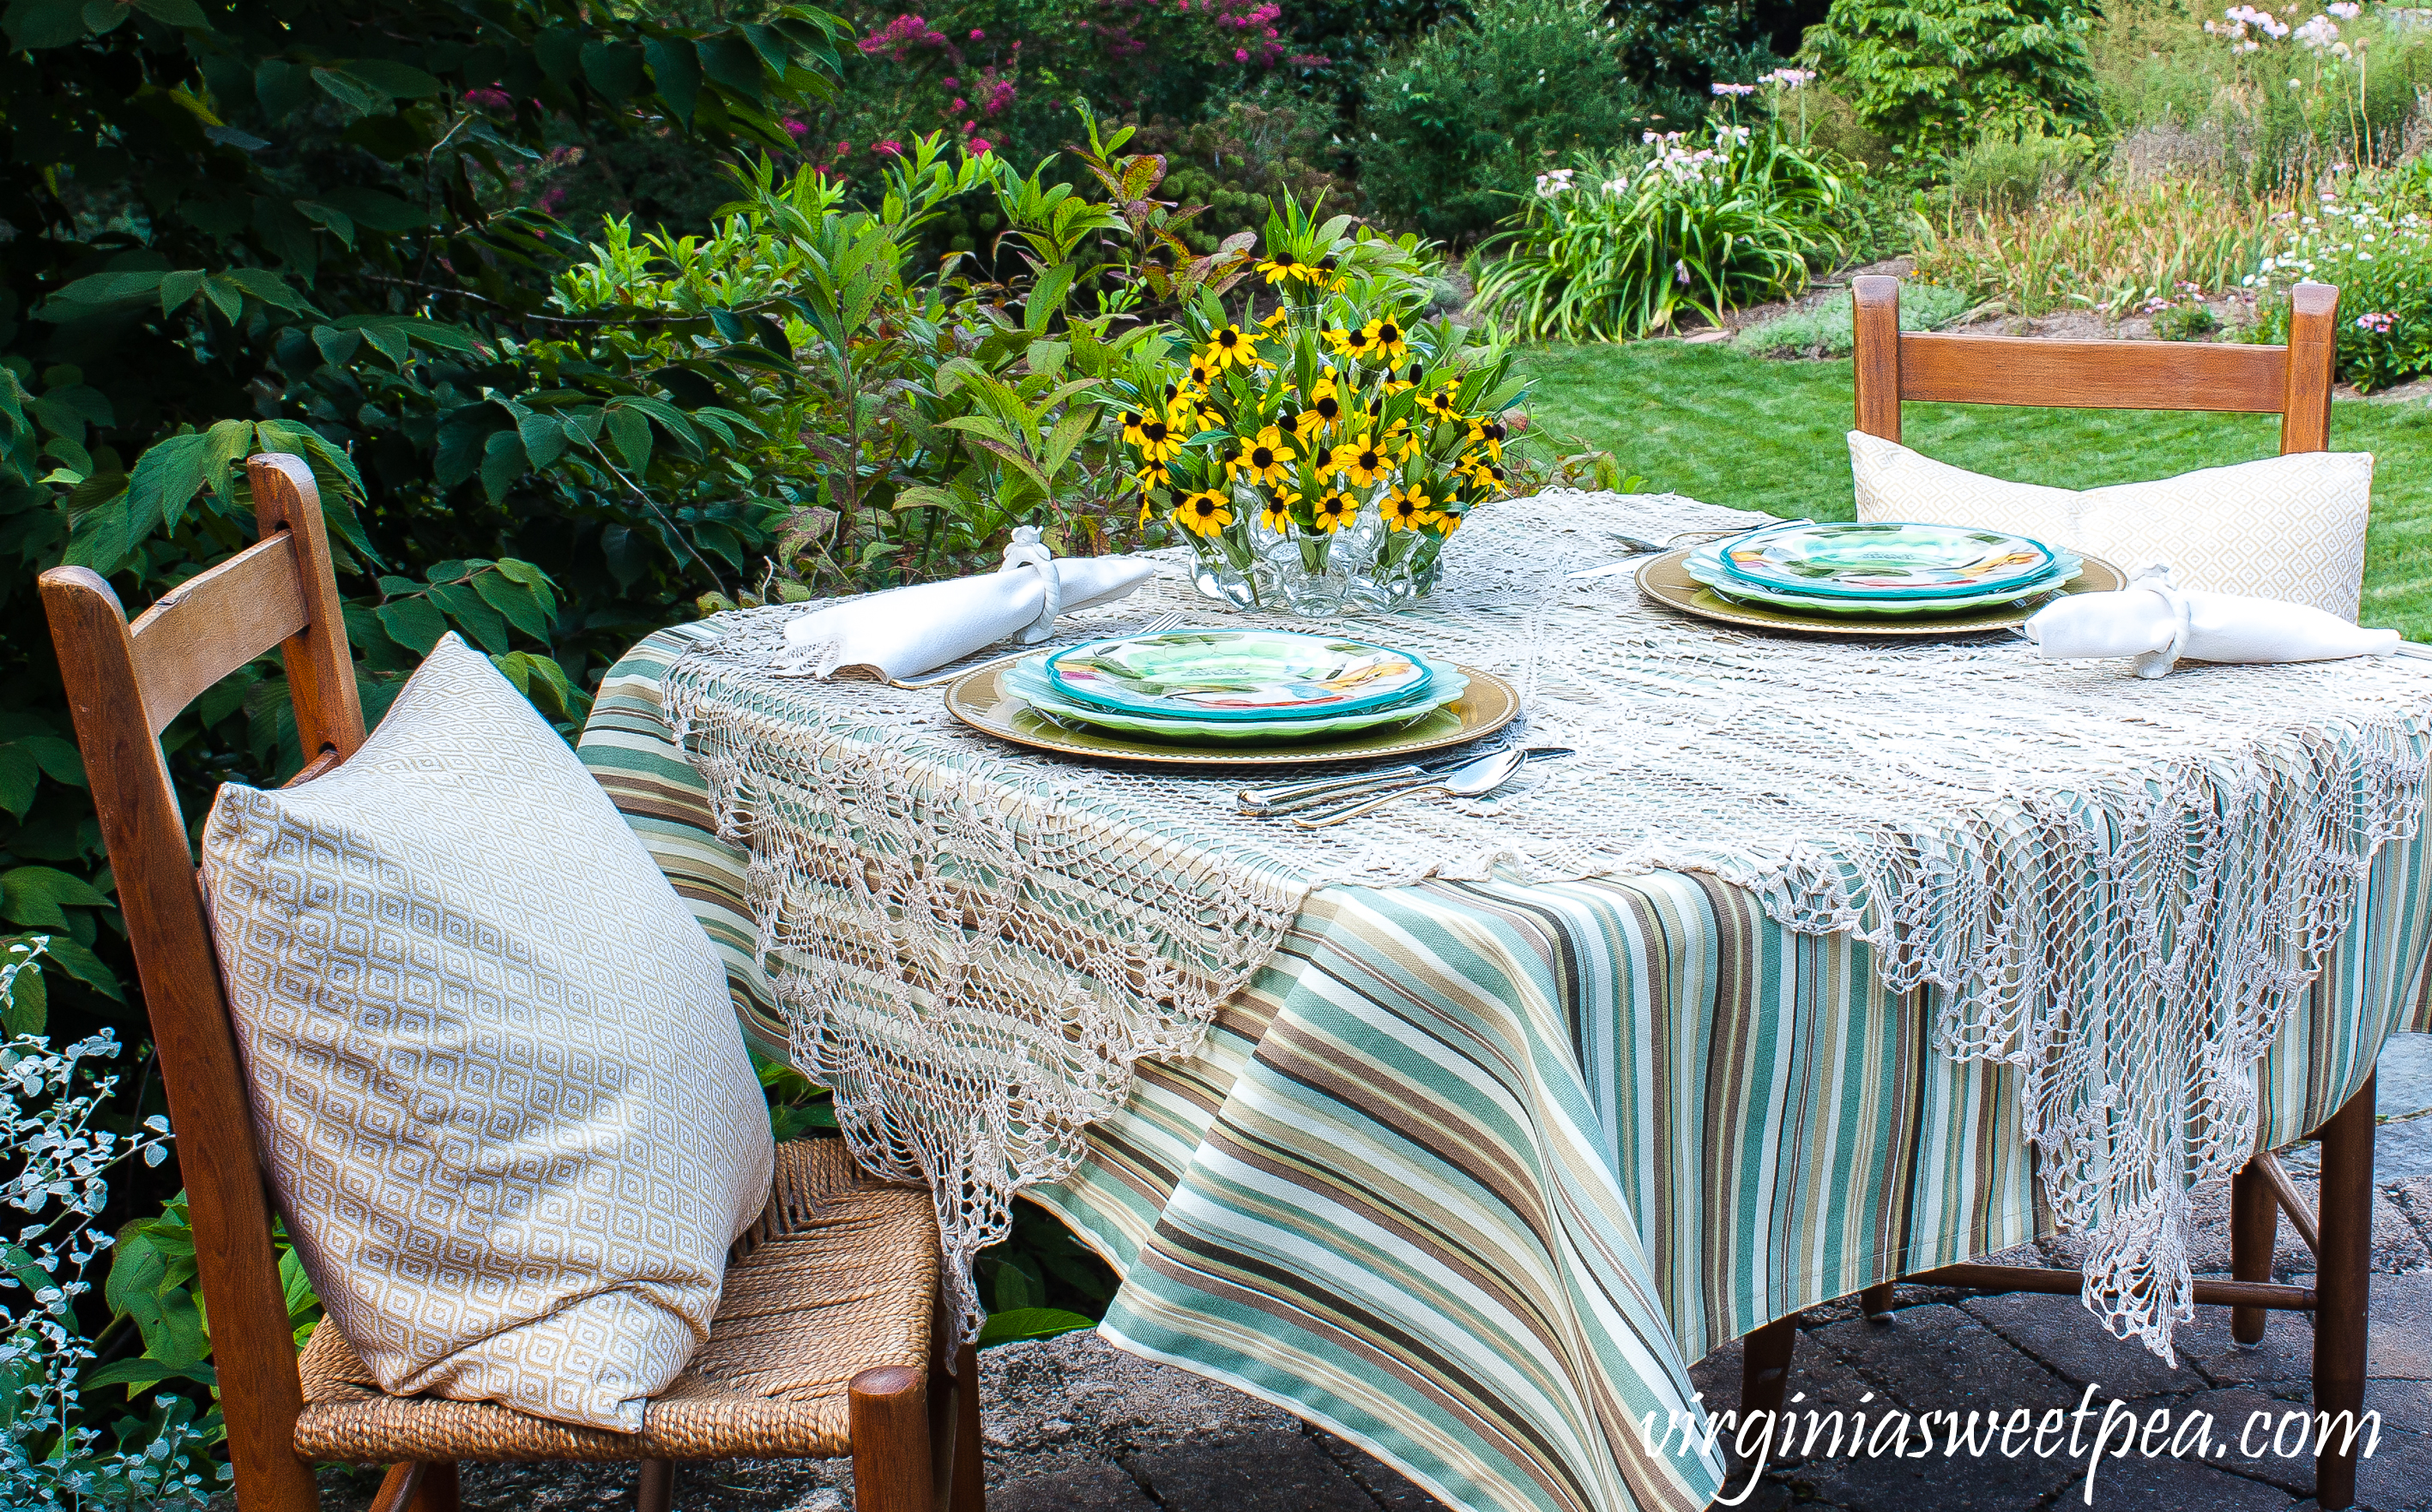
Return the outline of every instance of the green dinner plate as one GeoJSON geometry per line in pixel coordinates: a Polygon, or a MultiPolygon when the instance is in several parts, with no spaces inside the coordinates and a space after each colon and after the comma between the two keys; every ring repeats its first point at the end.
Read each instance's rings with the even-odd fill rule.
{"type": "Polygon", "coordinates": [[[1062,697],[1044,672],[1047,655],[1024,658],[1006,670],[1005,688],[1057,724],[1113,731],[1131,735],[1194,744],[1274,743],[1320,739],[1376,727],[1410,724],[1461,697],[1466,686],[1465,675],[1447,664],[1421,662],[1423,692],[1398,702],[1326,716],[1263,720],[1194,718],[1135,714],[1095,707],[1062,697]]]}
{"type": "Polygon", "coordinates": [[[2009,531],[1934,522],[1786,522],[1718,543],[1714,561],[1728,586],[1822,598],[1965,598],[1982,601],[1984,596],[2009,589],[2014,596],[2052,576],[2056,552],[2042,543],[2009,531]]]}
{"type": "Polygon", "coordinates": [[[1279,630],[1210,628],[1177,630],[1096,641],[1055,652],[1044,660],[1043,676],[1058,697],[1069,703],[1130,714],[1198,721],[1274,722],[1278,719],[1333,715],[1406,703],[1426,690],[1429,671],[1423,658],[1408,652],[1347,638],[1279,630]]]}

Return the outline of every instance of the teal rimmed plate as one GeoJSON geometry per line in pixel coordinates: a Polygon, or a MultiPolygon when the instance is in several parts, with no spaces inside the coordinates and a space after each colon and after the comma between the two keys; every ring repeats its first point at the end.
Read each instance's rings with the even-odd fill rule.
{"type": "MultiPolygon", "coordinates": [[[[1837,637],[1925,637],[1965,635],[2012,630],[2025,623],[2041,606],[2042,600],[1996,604],[1951,613],[1866,619],[1845,613],[1825,613],[1734,601],[1717,595],[1686,571],[1687,550],[1676,550],[1647,559],[1634,575],[1640,592],[1653,601],[1700,618],[1740,628],[1837,637]]],[[[2079,576],[2056,591],[2063,595],[2117,591],[2125,586],[2125,574],[2105,561],[2087,555],[2079,576]]]]}
{"type": "Polygon", "coordinates": [[[1144,766],[1284,770],[1331,764],[1388,762],[1474,742],[1503,728],[1520,714],[1517,691],[1495,675],[1468,667],[1456,667],[1468,683],[1461,697],[1404,726],[1381,726],[1290,745],[1181,745],[1106,731],[1065,727],[1044,717],[1004,686],[1009,665],[984,665],[956,679],[945,690],[944,706],[955,718],[975,731],[1015,746],[1073,757],[1144,766]]]}
{"type": "Polygon", "coordinates": [[[2042,578],[1978,595],[1927,598],[1900,596],[1870,597],[1826,597],[1775,590],[1731,578],[1718,559],[1719,547],[1697,547],[1687,554],[1682,569],[1718,596],[1739,602],[1758,604],[1803,613],[1873,618],[1942,615],[2015,603],[2057,592],[2081,574],[2082,559],[2072,554],[2055,554],[2052,570],[2042,578]]]}
{"type": "Polygon", "coordinates": [[[1046,655],[1025,658],[1005,669],[1005,691],[1024,700],[1042,716],[1066,727],[1084,727],[1168,741],[1206,744],[1270,744],[1320,739],[1376,728],[1409,724],[1461,697],[1466,689],[1466,675],[1448,664],[1422,663],[1428,675],[1422,692],[1398,702],[1340,714],[1269,720],[1214,719],[1140,714],[1094,707],[1063,697],[1045,675],[1046,655]]]}
{"type": "Polygon", "coordinates": [[[1043,674],[1058,697],[1069,703],[1142,716],[1258,723],[1336,715],[1405,703],[1427,690],[1428,669],[1424,657],[1358,640],[1297,632],[1222,628],[1184,630],[1107,639],[1067,648],[1046,658],[1043,674]]]}
{"type": "Polygon", "coordinates": [[[1716,558],[1724,575],[1737,585],[1813,598],[1905,599],[1977,597],[2006,590],[2019,591],[2051,576],[2057,553],[2040,542],[2007,531],[1923,522],[1793,522],[1760,529],[1718,544],[1716,558]]]}

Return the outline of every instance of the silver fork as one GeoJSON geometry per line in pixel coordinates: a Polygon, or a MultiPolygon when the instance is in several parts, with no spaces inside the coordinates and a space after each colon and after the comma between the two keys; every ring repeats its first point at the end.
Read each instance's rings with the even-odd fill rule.
{"type": "MultiPolygon", "coordinates": [[[[899,689],[918,691],[941,686],[969,673],[1011,663],[1037,652],[1037,647],[1027,647],[1012,653],[914,680],[888,680],[888,685],[899,689]]],[[[1189,616],[1180,613],[1169,613],[1156,617],[1132,633],[1138,635],[1154,634],[1181,627],[1189,616]]]]}

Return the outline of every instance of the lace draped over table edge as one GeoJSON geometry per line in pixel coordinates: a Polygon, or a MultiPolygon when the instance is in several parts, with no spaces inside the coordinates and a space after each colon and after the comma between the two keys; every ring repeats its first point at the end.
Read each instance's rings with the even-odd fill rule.
{"type": "MultiPolygon", "coordinates": [[[[708,782],[723,834],[748,845],[760,953],[793,1026],[796,1064],[836,1089],[839,1124],[869,1168],[936,1189],[954,1297],[976,1327],[970,1256],[1005,1233],[1014,1191],[1070,1173],[1089,1125],[1122,1106],[1138,1056],[1191,1054],[1217,1007],[1264,963],[1311,887],[1505,874],[1529,882],[1701,870],[1750,890],[1775,922],[1804,934],[1848,932],[1870,946],[1886,992],[1937,988],[1936,1049],[2020,1069],[2022,1121],[2057,1226],[2089,1235],[2084,1300],[2110,1331],[2170,1357],[2172,1327],[2192,1318],[2187,1185],[2234,1170],[2255,1138],[2255,1063],[2346,927],[2356,884],[2386,839],[2412,834],[2422,814],[2432,670],[2371,661],[2319,667],[2192,669],[2137,685],[2121,664],[2043,664],[2012,636],[1947,642],[1813,642],[1730,632],[1641,602],[1629,577],[1572,581],[1564,569],[1614,556],[1598,526],[1647,535],[1731,529],[1764,518],[1676,497],[1555,493],[1496,506],[1455,542],[1444,590],[1413,613],[1349,629],[1497,671],[1522,689],[1529,741],[1577,746],[1579,758],[1533,765],[1512,799],[1403,805],[1360,826],[1309,834],[1231,814],[1232,778],[1126,773],[1012,756],[937,712],[938,694],[758,676],[796,607],[747,613],[668,672],[669,717],[708,782]]],[[[1174,552],[1136,599],[1060,625],[1057,644],[1117,631],[1162,609],[1197,607],[1174,552]]]]}

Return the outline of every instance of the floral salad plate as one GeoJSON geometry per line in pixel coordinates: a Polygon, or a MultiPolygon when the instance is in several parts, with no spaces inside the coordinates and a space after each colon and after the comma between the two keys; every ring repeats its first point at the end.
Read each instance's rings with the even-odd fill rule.
{"type": "Polygon", "coordinates": [[[1193,714],[1137,714],[1088,704],[1064,697],[1050,677],[1051,655],[1043,654],[1023,659],[1004,670],[1003,689],[1044,718],[1071,728],[1090,728],[1197,745],[1271,744],[1287,741],[1305,741],[1415,722],[1460,699],[1468,689],[1469,678],[1449,664],[1420,660],[1418,689],[1390,702],[1347,711],[1300,710],[1293,714],[1270,718],[1204,717],[1193,714]]]}
{"type": "Polygon", "coordinates": [[[1720,565],[1728,580],[1748,589],[1794,594],[1806,598],[1978,598],[2005,590],[2019,594],[2052,577],[2059,554],[2028,537],[1995,529],[1913,522],[1793,522],[1754,531],[1721,544],[1720,565]]]}
{"type": "Polygon", "coordinates": [[[1423,657],[1356,640],[1313,634],[1258,630],[1205,629],[1174,630],[1089,643],[1053,653],[1044,659],[1043,675],[1057,698],[1072,704],[1132,715],[1207,722],[1260,722],[1340,715],[1401,705],[1429,691],[1431,669],[1423,657]]]}

